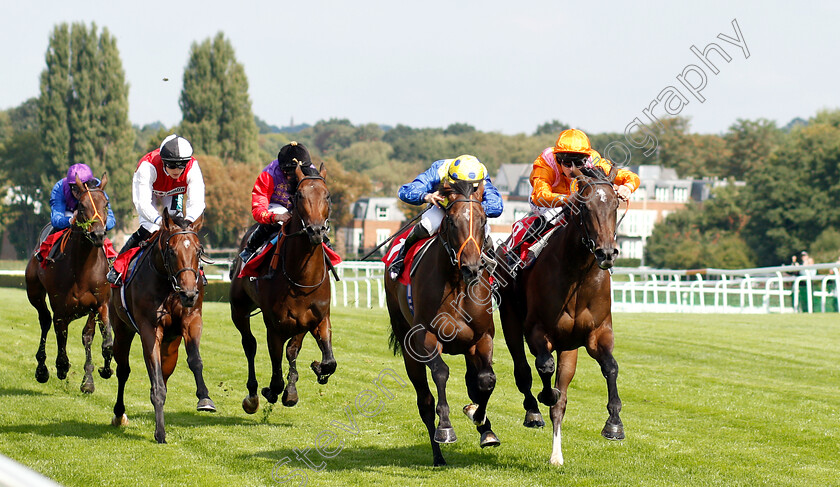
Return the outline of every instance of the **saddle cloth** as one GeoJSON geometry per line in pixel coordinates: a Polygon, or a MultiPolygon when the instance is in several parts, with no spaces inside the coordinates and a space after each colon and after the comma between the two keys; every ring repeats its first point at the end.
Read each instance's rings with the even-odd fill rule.
{"type": "Polygon", "coordinates": [[[558,221],[551,227],[544,229],[536,239],[532,238],[527,242],[522,243],[526,236],[532,235],[530,228],[539,217],[535,215],[529,215],[515,222],[512,228],[512,232],[507,242],[502,244],[502,251],[506,254],[512,250],[517,254],[520,260],[527,261],[528,253],[529,249],[553,230],[558,227],[564,226],[566,222],[564,213],[558,221]]]}
{"type": "MultiPolygon", "coordinates": [[[[42,268],[46,268],[49,263],[47,259],[53,246],[59,244],[62,237],[68,232],[69,228],[65,228],[48,235],[39,247],[39,255],[41,256],[41,260],[40,264],[42,268]]],[[[105,238],[103,247],[107,258],[110,259],[116,257],[117,253],[110,239],[105,238]]]]}
{"type": "MultiPolygon", "coordinates": [[[[413,269],[416,265],[415,258],[419,253],[422,258],[421,250],[435,237],[433,236],[420,240],[408,250],[405,258],[403,270],[397,281],[405,285],[410,285],[410,277],[413,269]]],[[[388,251],[381,259],[387,269],[396,258],[406,239],[412,228],[410,227],[394,239],[388,251]]]]}
{"type": "MultiPolygon", "coordinates": [[[[276,245],[278,238],[276,234],[274,237],[264,244],[242,268],[238,274],[238,278],[260,277],[257,269],[260,263],[268,256],[269,258],[273,253],[274,246],[276,245]]],[[[326,256],[334,267],[342,262],[341,257],[324,243],[322,243],[323,248],[326,256]]]]}

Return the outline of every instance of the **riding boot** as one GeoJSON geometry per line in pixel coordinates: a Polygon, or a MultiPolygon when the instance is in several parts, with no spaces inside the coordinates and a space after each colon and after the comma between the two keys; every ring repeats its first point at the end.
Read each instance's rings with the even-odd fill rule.
{"type": "MultiPolygon", "coordinates": [[[[138,230],[131,235],[118,254],[122,254],[133,248],[137,247],[151,236],[151,232],[141,226],[138,230]]],[[[120,275],[113,267],[113,262],[106,277],[106,278],[109,283],[117,285],[121,285],[120,279],[120,275]]]]}
{"type": "Polygon", "coordinates": [[[392,280],[396,280],[403,271],[405,263],[404,261],[408,251],[411,247],[421,239],[429,237],[429,232],[420,224],[414,226],[412,230],[406,238],[403,245],[394,261],[391,264],[388,269],[392,280]]]}
{"type": "Polygon", "coordinates": [[[240,258],[243,264],[247,263],[251,258],[258,248],[276,232],[280,226],[275,224],[259,224],[257,228],[249,237],[244,249],[239,255],[240,258]]]}

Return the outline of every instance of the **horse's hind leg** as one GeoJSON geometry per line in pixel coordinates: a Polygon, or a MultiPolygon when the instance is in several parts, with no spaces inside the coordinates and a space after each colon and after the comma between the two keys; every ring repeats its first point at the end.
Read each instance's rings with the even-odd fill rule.
{"type": "MultiPolygon", "coordinates": [[[[203,378],[203,362],[200,355],[199,348],[202,326],[202,316],[195,312],[192,317],[185,320],[183,327],[183,334],[187,356],[188,366],[193,373],[196,386],[196,397],[198,398],[197,409],[199,411],[215,412],[216,408],[209,396],[209,392],[203,378]]],[[[177,358],[177,347],[174,354],[177,358]]],[[[164,378],[168,378],[167,374],[164,378]]]]}
{"type": "Polygon", "coordinates": [[[242,346],[246,357],[248,372],[248,378],[246,384],[248,394],[242,403],[243,410],[249,414],[255,413],[259,406],[259,397],[257,394],[258,383],[256,379],[254,361],[257,345],[256,340],[250,328],[250,310],[242,303],[232,298],[231,303],[231,318],[234,324],[240,333],[242,346]]]}
{"type": "Polygon", "coordinates": [[[261,392],[268,402],[272,404],[276,403],[279,395],[284,391],[285,387],[282,371],[282,361],[285,342],[289,338],[274,330],[274,326],[268,324],[267,329],[267,341],[270,358],[272,366],[272,374],[269,386],[262,389],[261,392]]]}
{"type": "Polygon", "coordinates": [[[611,326],[604,326],[592,334],[587,345],[587,352],[599,363],[602,373],[606,380],[608,389],[608,402],[607,406],[609,417],[602,431],[602,435],[607,439],[622,440],[625,436],[622,423],[619,416],[622,405],[617,389],[618,365],[612,354],[614,342],[611,326]]]}
{"type": "Polygon", "coordinates": [[[427,379],[425,365],[412,357],[411,352],[403,347],[403,357],[407,374],[415,389],[417,397],[417,404],[420,416],[427,429],[433,453],[433,464],[435,467],[446,465],[439,443],[435,439],[436,436],[434,398],[430,390],[427,379]]]}
{"type": "Polygon", "coordinates": [[[296,405],[299,399],[296,388],[296,383],[299,377],[296,365],[296,361],[304,338],[306,334],[305,332],[291,338],[286,345],[286,356],[289,363],[289,371],[287,377],[287,384],[282,397],[282,402],[284,406],[291,407],[296,405]]]}
{"type": "Polygon", "coordinates": [[[113,355],[113,346],[114,342],[107,300],[99,307],[97,320],[99,324],[100,330],[102,337],[102,354],[104,362],[103,367],[98,369],[98,373],[103,379],[107,379],[111,377],[113,373],[111,366],[111,362],[113,355]]]}
{"type": "Polygon", "coordinates": [[[337,364],[333,353],[331,341],[331,323],[330,318],[327,314],[312,333],[322,353],[322,358],[321,362],[313,361],[311,367],[317,378],[318,384],[326,384],[330,376],[335,372],[337,364]]]}
{"type": "Polygon", "coordinates": [[[85,352],[84,376],[80,388],[82,392],[88,394],[93,393],[95,389],[92,372],[93,372],[93,365],[91,353],[91,344],[93,340],[95,332],[95,313],[91,313],[88,317],[83,329],[82,338],[82,342],[85,352]]]}
{"type": "Polygon", "coordinates": [[[557,372],[555,383],[556,388],[561,392],[558,400],[550,409],[550,416],[553,428],[553,438],[552,451],[550,459],[550,464],[559,466],[563,464],[563,458],[561,444],[561,428],[566,409],[568,387],[575,374],[578,354],[577,349],[566,351],[559,353],[557,372]]]}
{"type": "Polygon", "coordinates": [[[32,306],[36,308],[41,330],[41,334],[39,346],[35,356],[38,364],[36,368],[35,377],[38,382],[43,383],[47,382],[49,377],[49,370],[45,363],[46,359],[46,354],[45,347],[48,333],[51,327],[52,322],[52,318],[46,303],[46,291],[36,275],[29,275],[37,271],[27,268],[26,278],[27,292],[27,296],[32,306]]]}
{"type": "Polygon", "coordinates": [[[539,402],[547,406],[553,406],[559,399],[560,391],[553,387],[552,380],[556,367],[554,358],[552,354],[552,349],[545,332],[541,325],[536,324],[532,327],[528,338],[528,342],[532,353],[535,357],[535,367],[543,385],[543,389],[538,393],[537,398],[539,402]]]}
{"type": "Polygon", "coordinates": [[[515,315],[515,310],[511,309],[511,305],[507,305],[506,309],[502,310],[502,323],[507,345],[513,361],[515,381],[517,388],[524,397],[523,406],[526,412],[523,426],[531,428],[542,428],[545,424],[540,412],[538,403],[531,391],[532,381],[532,372],[526,356],[521,322],[515,315]]]}
{"type": "Polygon", "coordinates": [[[158,443],[166,443],[165,435],[164,416],[164,407],[167,389],[163,376],[161,353],[161,344],[152,325],[148,324],[138,324],[145,333],[140,335],[143,347],[143,352],[150,381],[150,399],[153,405],[155,412],[155,430],[154,437],[158,443]]]}
{"type": "Polygon", "coordinates": [[[465,380],[469,397],[473,403],[464,407],[464,412],[471,421],[475,424],[480,435],[480,446],[484,448],[490,446],[498,446],[500,441],[493,431],[490,421],[486,413],[488,403],[495,386],[496,378],[491,365],[492,349],[492,338],[485,336],[477,345],[475,354],[465,356],[466,362],[466,371],[465,380]]]}

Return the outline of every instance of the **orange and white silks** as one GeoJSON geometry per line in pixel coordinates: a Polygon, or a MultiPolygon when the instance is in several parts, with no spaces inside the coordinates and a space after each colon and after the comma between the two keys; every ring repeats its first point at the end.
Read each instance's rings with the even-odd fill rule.
{"type": "MultiPolygon", "coordinates": [[[[530,177],[532,187],[531,202],[538,207],[562,207],[567,198],[572,192],[572,178],[566,177],[554,157],[554,148],[550,147],[542,152],[534,162],[530,177]]],[[[619,168],[613,184],[620,185],[626,185],[633,192],[640,186],[640,180],[637,174],[625,168],[619,168]]],[[[590,150],[592,163],[608,174],[612,166],[611,161],[604,159],[596,150],[590,150]]]]}

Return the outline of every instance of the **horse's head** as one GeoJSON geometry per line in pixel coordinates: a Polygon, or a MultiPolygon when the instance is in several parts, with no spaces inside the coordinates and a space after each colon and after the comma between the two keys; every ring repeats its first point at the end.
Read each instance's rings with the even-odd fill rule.
{"type": "Polygon", "coordinates": [[[199,295],[200,270],[200,258],[203,254],[203,249],[197,231],[202,227],[204,216],[199,217],[195,222],[190,223],[178,216],[170,217],[168,211],[164,211],[158,242],[167,276],[171,283],[173,290],[177,292],[183,306],[188,307],[194,306],[199,295]]]}
{"type": "Polygon", "coordinates": [[[570,207],[575,215],[573,217],[578,224],[583,234],[582,239],[588,250],[593,253],[599,267],[605,270],[612,267],[619,252],[617,246],[615,234],[616,230],[616,211],[619,205],[619,200],[612,184],[617,170],[614,165],[609,174],[605,177],[599,169],[574,168],[573,173],[576,189],[574,193],[570,207]]]}
{"type": "Polygon", "coordinates": [[[485,265],[482,256],[482,249],[485,237],[485,228],[487,220],[482,204],[484,189],[484,181],[479,182],[477,186],[467,181],[443,182],[439,189],[441,196],[447,198],[449,202],[445,209],[446,215],[441,224],[440,233],[443,245],[449,255],[453,265],[457,265],[466,283],[469,284],[478,278],[485,265]]]}
{"type": "Polygon", "coordinates": [[[107,181],[107,172],[102,178],[98,186],[92,186],[94,180],[84,184],[76,173],[75,185],[78,190],[78,204],[74,216],[74,225],[80,228],[85,232],[85,236],[97,247],[102,247],[104,243],[108,213],[108,199],[104,192],[107,181]]]}
{"type": "Polygon", "coordinates": [[[321,244],[329,232],[330,194],[325,182],[326,170],[321,163],[320,172],[316,172],[308,167],[305,172],[299,164],[295,170],[298,182],[297,190],[294,197],[294,209],[301,221],[303,228],[313,246],[321,244]]]}

